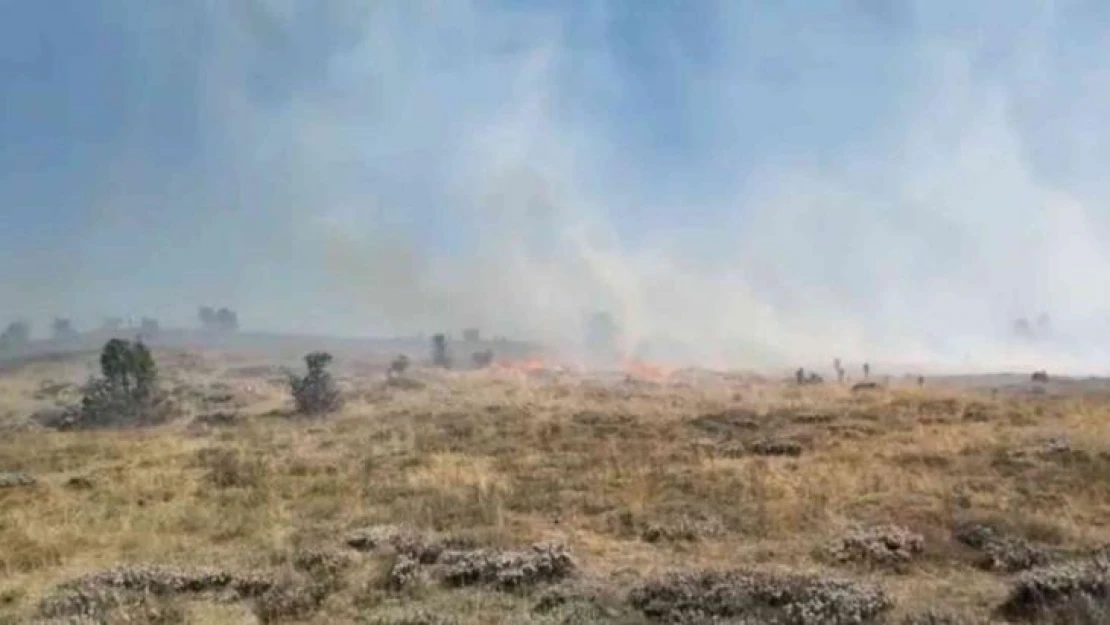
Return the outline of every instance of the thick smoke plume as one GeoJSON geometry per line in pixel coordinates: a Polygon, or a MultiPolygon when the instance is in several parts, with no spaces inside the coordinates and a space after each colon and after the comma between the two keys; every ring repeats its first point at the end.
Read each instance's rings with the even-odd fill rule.
{"type": "MultiPolygon", "coordinates": [[[[40,33],[8,44],[14,68],[55,51],[58,72],[81,72],[80,54],[99,54],[121,66],[83,104],[114,119],[115,131],[56,174],[72,193],[59,199],[30,184],[1,198],[18,208],[55,200],[78,215],[45,242],[57,252],[2,272],[12,315],[110,314],[122,307],[147,310],[171,321],[191,315],[196,302],[227,301],[252,328],[366,335],[405,334],[481,326],[486,332],[539,340],[578,355],[591,313],[607,310],[619,324],[623,349],[653,361],[714,366],[827,366],[833,358],[924,367],[1098,370],[1110,364],[1110,272],[1106,110],[1110,110],[1110,8],[1096,2],[1000,2],[835,3],[835,10],[806,3],[457,1],[306,2],[263,0],[139,3],[109,0],[67,13],[5,6],[2,30],[40,33]],[[1014,319],[1051,316],[1052,334],[1033,341],[1012,336],[1014,319]],[[69,20],[118,37],[113,48],[73,39],[69,20]]],[[[74,154],[78,147],[60,141],[48,154],[74,154]]],[[[15,158],[5,155],[3,175],[16,180],[15,158]]]]}

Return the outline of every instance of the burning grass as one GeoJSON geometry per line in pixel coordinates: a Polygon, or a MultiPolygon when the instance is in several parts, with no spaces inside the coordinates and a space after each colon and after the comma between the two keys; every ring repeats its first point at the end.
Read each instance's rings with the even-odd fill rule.
{"type": "MultiPolygon", "coordinates": [[[[734,602],[725,607],[733,617],[753,601],[765,615],[774,580],[804,580],[815,588],[877,588],[883,609],[866,611],[868,622],[923,622],[928,609],[941,608],[970,622],[1013,613],[997,610],[1024,588],[1009,553],[1026,544],[1045,550],[1059,567],[1109,542],[1110,401],[1088,398],[982,396],[907,386],[860,395],[835,385],[792,387],[735,376],[687,375],[644,365],[612,380],[591,379],[568,371],[536,376],[549,366],[518,363],[465,373],[415,371],[421,386],[384,386],[381,379],[347,378],[349,400],[342,412],[318,423],[275,418],[286,402],[280,389],[258,379],[247,394],[231,387],[237,417],[217,427],[197,427],[193,419],[211,407],[199,403],[179,421],[145,431],[61,432],[15,428],[0,439],[0,471],[32,478],[0,490],[0,613],[11,622],[34,622],[51,599],[106,570],[225,570],[227,580],[268,579],[265,591],[220,598],[213,593],[167,593],[145,598],[111,596],[136,614],[165,613],[166,622],[459,623],[651,622],[662,614],[715,613],[712,604],[692,600],[667,613],[627,599],[670,579],[712,579],[734,602]],[[351,547],[351,536],[367,527],[405,528],[392,552],[351,547]],[[500,580],[499,562],[532,583],[451,584],[453,567],[471,561],[481,580],[500,580]],[[531,564],[530,544],[562,544],[566,550],[531,564]],[[967,527],[996,528],[971,535],[967,527]]],[[[31,413],[43,379],[62,375],[41,367],[0,378],[0,413],[31,413]]],[[[219,368],[174,373],[182,386],[204,388],[222,375],[219,368]]],[[[686,599],[708,591],[702,585],[681,590],[686,599]]]]}

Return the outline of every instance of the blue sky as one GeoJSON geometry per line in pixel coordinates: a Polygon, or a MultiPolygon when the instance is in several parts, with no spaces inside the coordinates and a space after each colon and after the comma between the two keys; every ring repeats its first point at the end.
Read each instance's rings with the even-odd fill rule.
{"type": "Polygon", "coordinates": [[[86,326],[107,315],[155,315],[171,323],[191,323],[198,304],[234,306],[256,328],[372,334],[479,325],[563,343],[574,342],[583,311],[605,307],[621,317],[631,347],[652,342],[678,346],[671,355],[727,363],[807,357],[940,358],[971,345],[998,358],[1014,355],[998,336],[1012,317],[1047,311],[1077,328],[1110,320],[1110,297],[1096,286],[1110,277],[1106,110],[1110,110],[1110,6],[1097,1],[652,1],[457,0],[399,1],[198,0],[178,2],[0,0],[0,318],[70,316],[86,326]]]}

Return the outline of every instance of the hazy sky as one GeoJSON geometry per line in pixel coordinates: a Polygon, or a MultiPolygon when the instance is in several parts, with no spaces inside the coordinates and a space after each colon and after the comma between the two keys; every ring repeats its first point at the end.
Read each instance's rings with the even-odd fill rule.
{"type": "Polygon", "coordinates": [[[365,335],[481,326],[489,333],[524,335],[569,345],[579,338],[584,313],[605,308],[620,320],[630,349],[650,340],[663,355],[719,365],[841,358],[1014,360],[1026,357],[1004,339],[1013,318],[1048,312],[1061,335],[1087,334],[1081,357],[1088,366],[1110,367],[1110,123],[1110,3],[1094,0],[751,1],[735,0],[374,0],[0,0],[0,320],[27,316],[43,328],[58,314],[87,326],[107,315],[154,315],[168,324],[193,323],[199,304],[234,307],[245,327],[365,335]]]}

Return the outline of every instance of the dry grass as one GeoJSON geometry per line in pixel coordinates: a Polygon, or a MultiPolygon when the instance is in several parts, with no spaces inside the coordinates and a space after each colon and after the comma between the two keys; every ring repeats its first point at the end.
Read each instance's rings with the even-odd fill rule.
{"type": "MultiPolygon", "coordinates": [[[[678,568],[783,567],[879,579],[895,598],[895,615],[941,605],[961,614],[985,616],[1004,599],[1009,577],[975,567],[973,555],[951,537],[955,527],[970,520],[985,520],[1052,549],[1077,552],[1110,542],[1110,401],[1088,398],[997,398],[910,387],[855,396],[836,385],[801,389],[725,376],[695,383],[611,382],[478,372],[433,376],[420,388],[387,387],[378,379],[347,379],[347,407],[323,422],[281,418],[285,391],[261,378],[234,381],[215,402],[231,404],[242,417],[225,427],[193,427],[188,418],[150,431],[60,432],[15,429],[0,438],[0,471],[26,471],[38,480],[32,487],[0,489],[0,612],[16,623],[31,619],[50,588],[79,576],[128,563],[282,573],[298,549],[344,550],[344,536],[358,527],[387,522],[467,538],[482,546],[514,548],[544,539],[568,545],[585,576],[618,589],[664,570],[678,568]],[[858,524],[895,524],[925,537],[925,552],[897,572],[829,561],[822,554],[832,540],[858,524]],[[798,457],[753,455],[754,442],[795,441],[803,450],[798,457]],[[1069,439],[1054,451],[1044,439],[1069,439]]],[[[430,585],[401,595],[381,588],[389,557],[349,552],[354,561],[316,609],[287,617],[291,623],[417,623],[416,613],[448,615],[463,623],[558,622],[533,613],[528,597],[479,589],[449,590],[430,585]]],[[[38,367],[0,375],[0,414],[23,415],[46,402],[34,396],[42,380],[67,375],[38,367]]],[[[169,611],[173,623],[251,623],[264,613],[241,604],[182,597],[169,611]]],[[[204,389],[226,377],[218,366],[189,368],[163,367],[181,388],[204,389]]],[[[193,416],[211,409],[200,392],[190,407],[193,416]]]]}

